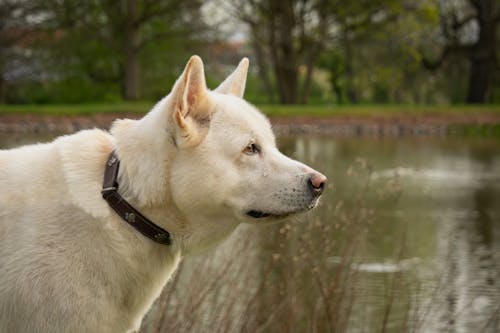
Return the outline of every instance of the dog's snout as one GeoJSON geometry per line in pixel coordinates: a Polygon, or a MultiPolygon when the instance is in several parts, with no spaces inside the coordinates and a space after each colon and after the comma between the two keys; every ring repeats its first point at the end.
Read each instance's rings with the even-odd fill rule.
{"type": "Polygon", "coordinates": [[[314,173],[310,175],[309,180],[309,184],[312,191],[315,196],[318,196],[322,194],[325,185],[327,181],[327,177],[320,173],[314,173]]]}

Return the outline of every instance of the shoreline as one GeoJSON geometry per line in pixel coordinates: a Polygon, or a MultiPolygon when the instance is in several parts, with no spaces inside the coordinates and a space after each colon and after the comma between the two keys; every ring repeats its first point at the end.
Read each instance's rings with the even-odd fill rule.
{"type": "MultiPolygon", "coordinates": [[[[428,113],[420,114],[393,113],[386,115],[344,115],[322,116],[269,116],[275,132],[279,135],[313,134],[343,136],[388,136],[392,137],[405,136],[441,136],[471,133],[500,136],[500,113],[477,113],[439,114],[428,113]]],[[[104,113],[86,116],[82,115],[69,115],[65,116],[24,114],[6,114],[0,115],[0,132],[5,134],[16,133],[62,134],[72,133],[84,129],[95,128],[108,129],[114,120],[122,118],[139,119],[143,114],[131,113],[104,113]]]]}

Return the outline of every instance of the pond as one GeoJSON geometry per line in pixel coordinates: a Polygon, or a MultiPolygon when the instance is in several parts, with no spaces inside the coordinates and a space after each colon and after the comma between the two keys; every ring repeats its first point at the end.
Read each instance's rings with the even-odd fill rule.
{"type": "MultiPolygon", "coordinates": [[[[185,259],[172,282],[168,285],[143,324],[142,332],[372,332],[376,331],[399,332],[499,332],[500,326],[500,139],[447,137],[443,138],[347,138],[299,136],[279,138],[281,149],[287,154],[312,166],[326,174],[330,181],[320,204],[316,210],[287,223],[262,227],[242,226],[220,247],[205,254],[185,259]]],[[[48,138],[4,136],[0,137],[0,149],[48,138]]]]}

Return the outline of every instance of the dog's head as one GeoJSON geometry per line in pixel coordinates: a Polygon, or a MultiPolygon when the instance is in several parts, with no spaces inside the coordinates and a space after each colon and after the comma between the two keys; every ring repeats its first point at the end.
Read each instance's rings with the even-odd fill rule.
{"type": "Polygon", "coordinates": [[[173,200],[186,216],[203,214],[214,218],[235,217],[241,222],[260,223],[266,221],[275,221],[315,207],[327,181],[325,176],[309,167],[285,156],[278,151],[269,121],[253,106],[242,99],[245,87],[248,65],[248,59],[243,59],[235,71],[214,91],[206,89],[203,65],[199,57],[193,55],[169,96],[167,130],[170,139],[176,151],[170,167],[169,184],[173,200]]]}
{"type": "Polygon", "coordinates": [[[208,90],[205,84],[203,64],[199,57],[193,56],[170,93],[155,106],[152,111],[139,121],[125,120],[117,121],[113,127],[112,132],[116,140],[116,149],[122,162],[120,184],[124,195],[139,207],[152,209],[150,214],[158,220],[165,214],[175,214],[174,220],[184,220],[183,225],[191,226],[189,230],[219,230],[221,235],[236,225],[235,221],[260,224],[280,220],[291,215],[307,211],[316,205],[326,183],[326,177],[309,167],[285,156],[278,151],[269,120],[254,107],[242,99],[247,76],[248,60],[243,59],[235,71],[214,91],[208,90]]]}

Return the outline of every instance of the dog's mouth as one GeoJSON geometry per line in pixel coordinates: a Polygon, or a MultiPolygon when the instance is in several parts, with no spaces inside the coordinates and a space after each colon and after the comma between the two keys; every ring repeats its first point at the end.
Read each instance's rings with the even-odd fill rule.
{"type": "Polygon", "coordinates": [[[260,211],[255,210],[251,210],[247,212],[246,215],[253,218],[258,219],[270,217],[277,218],[283,218],[291,214],[276,214],[260,211]]]}
{"type": "Polygon", "coordinates": [[[274,220],[281,220],[293,215],[305,212],[315,207],[314,203],[313,205],[308,206],[306,209],[302,209],[294,211],[281,213],[273,213],[255,210],[251,210],[245,213],[249,217],[250,217],[254,219],[262,219],[266,218],[274,220]]]}
{"type": "Polygon", "coordinates": [[[305,207],[298,207],[292,210],[281,212],[274,212],[264,211],[252,209],[245,212],[245,216],[255,219],[280,220],[288,217],[294,215],[306,212],[312,209],[316,206],[318,202],[318,198],[316,198],[305,207]]]}

